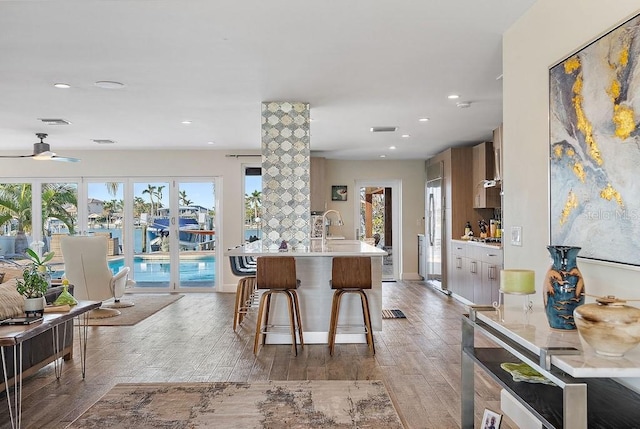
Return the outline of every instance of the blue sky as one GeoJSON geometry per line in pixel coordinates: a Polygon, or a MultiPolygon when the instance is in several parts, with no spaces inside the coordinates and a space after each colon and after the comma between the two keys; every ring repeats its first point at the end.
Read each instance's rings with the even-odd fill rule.
{"type": "MultiPolygon", "coordinates": [[[[212,208],[214,203],[213,196],[213,184],[210,182],[185,182],[180,184],[180,191],[186,191],[186,197],[195,204],[208,208],[212,208]]],[[[119,200],[123,199],[123,188],[121,185],[115,197],[108,193],[105,183],[88,183],[88,197],[105,201],[109,201],[113,199],[119,200]]],[[[142,194],[142,190],[147,189],[148,184],[155,186],[165,186],[162,201],[165,208],[168,204],[168,194],[169,184],[165,182],[145,183],[134,183],[134,192],[136,196],[141,196],[145,201],[149,201],[148,194],[142,194]]],[[[262,191],[262,180],[261,176],[246,176],[245,187],[245,193],[250,194],[256,190],[262,191]]]]}

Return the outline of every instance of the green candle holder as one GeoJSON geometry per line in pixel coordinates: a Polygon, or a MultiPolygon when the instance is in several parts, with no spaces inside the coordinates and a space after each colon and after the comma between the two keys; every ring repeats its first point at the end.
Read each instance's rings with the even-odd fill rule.
{"type": "Polygon", "coordinates": [[[61,294],[59,296],[53,303],[53,305],[57,306],[62,305],[71,305],[69,306],[75,305],[78,303],[76,299],[68,291],[68,281],[67,284],[63,283],[63,290],[61,294]]]}

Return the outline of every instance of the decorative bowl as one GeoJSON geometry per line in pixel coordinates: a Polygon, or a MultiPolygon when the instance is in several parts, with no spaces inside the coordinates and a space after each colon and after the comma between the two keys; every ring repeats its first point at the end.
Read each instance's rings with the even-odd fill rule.
{"type": "Polygon", "coordinates": [[[583,340],[595,349],[596,353],[605,356],[619,357],[640,344],[640,309],[623,304],[627,301],[610,296],[596,299],[596,303],[585,304],[577,307],[574,311],[574,319],[579,333],[583,340]]]}

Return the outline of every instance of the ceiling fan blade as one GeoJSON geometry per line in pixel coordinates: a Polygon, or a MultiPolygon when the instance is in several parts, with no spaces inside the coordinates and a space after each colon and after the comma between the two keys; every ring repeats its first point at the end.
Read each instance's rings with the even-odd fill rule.
{"type": "Polygon", "coordinates": [[[80,159],[76,158],[68,157],[55,156],[55,155],[51,157],[50,156],[49,160],[55,161],[70,162],[74,162],[72,163],[79,162],[80,162],[80,159]]]}
{"type": "Polygon", "coordinates": [[[34,149],[33,154],[25,155],[0,155],[0,158],[32,158],[39,161],[46,160],[52,160],[66,162],[78,162],[81,160],[77,158],[56,156],[56,153],[50,150],[50,145],[42,140],[48,136],[44,133],[36,133],[36,135],[40,140],[40,142],[34,143],[34,149]]]}
{"type": "Polygon", "coordinates": [[[0,158],[8,159],[27,158],[32,158],[36,155],[31,154],[29,155],[0,155],[0,158]]]}

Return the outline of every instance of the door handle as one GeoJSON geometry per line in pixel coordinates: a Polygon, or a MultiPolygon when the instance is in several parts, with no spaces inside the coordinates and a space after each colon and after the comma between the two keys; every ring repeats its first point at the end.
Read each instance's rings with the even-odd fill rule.
{"type": "Polygon", "coordinates": [[[435,206],[433,194],[431,193],[429,196],[429,207],[428,212],[429,210],[428,217],[429,215],[428,224],[428,229],[430,247],[434,245],[434,238],[433,236],[435,228],[435,221],[434,217],[435,213],[435,206]]]}

